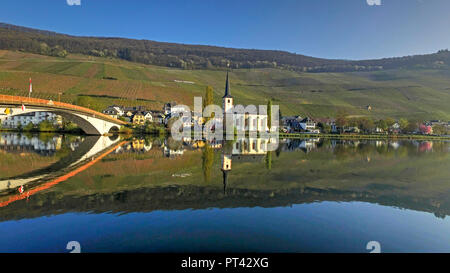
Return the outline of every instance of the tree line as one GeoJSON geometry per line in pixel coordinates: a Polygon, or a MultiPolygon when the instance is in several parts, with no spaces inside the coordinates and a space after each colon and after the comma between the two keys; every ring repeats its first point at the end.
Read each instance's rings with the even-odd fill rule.
{"type": "Polygon", "coordinates": [[[221,69],[229,67],[234,68],[279,68],[307,72],[335,72],[358,71],[370,71],[408,66],[417,67],[446,67],[450,60],[450,54],[448,50],[442,50],[433,54],[371,60],[356,61],[321,59],[283,51],[273,50],[238,49],[213,46],[179,44],[142,40],[117,38],[85,37],[72,36],[0,23],[0,49],[17,50],[51,56],[64,57],[69,53],[76,53],[101,57],[116,58],[140,63],[187,69],[221,69]]]}
{"type": "MultiPolygon", "coordinates": [[[[425,124],[422,120],[414,119],[410,119],[400,118],[398,121],[392,118],[378,119],[374,119],[367,117],[361,117],[349,118],[345,112],[338,112],[335,122],[336,126],[342,131],[346,128],[351,128],[349,127],[357,128],[363,133],[372,133],[378,128],[385,132],[393,131],[393,125],[397,123],[398,125],[398,131],[405,133],[415,133],[421,130],[420,126],[425,124]]],[[[434,125],[432,128],[434,134],[440,135],[444,135],[449,134],[448,130],[445,126],[441,125],[434,125]]],[[[331,131],[330,125],[320,124],[323,130],[328,133],[331,131]]]]}

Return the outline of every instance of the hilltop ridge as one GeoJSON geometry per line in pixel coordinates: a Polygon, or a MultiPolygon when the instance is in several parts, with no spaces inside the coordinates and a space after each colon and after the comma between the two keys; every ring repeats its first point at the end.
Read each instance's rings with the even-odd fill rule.
{"type": "Polygon", "coordinates": [[[94,56],[117,58],[140,63],[187,69],[221,69],[229,67],[234,68],[279,68],[305,72],[337,72],[360,71],[372,71],[405,67],[448,68],[450,63],[450,54],[448,50],[444,50],[431,54],[369,60],[340,60],[319,58],[277,50],[242,49],[205,45],[192,45],[112,37],[83,37],[24,27],[4,23],[0,23],[0,49],[11,50],[17,50],[45,55],[64,57],[69,53],[76,53],[94,56]]]}

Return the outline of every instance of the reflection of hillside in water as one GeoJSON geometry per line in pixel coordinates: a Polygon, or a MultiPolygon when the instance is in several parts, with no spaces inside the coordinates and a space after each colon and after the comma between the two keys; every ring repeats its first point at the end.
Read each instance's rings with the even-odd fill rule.
{"type": "MultiPolygon", "coordinates": [[[[326,201],[359,201],[434,213],[439,218],[450,214],[450,186],[448,182],[449,142],[409,141],[387,141],[302,139],[296,140],[290,139],[280,140],[279,146],[272,151],[265,150],[266,141],[259,139],[241,139],[228,143],[211,143],[187,140],[177,142],[172,139],[135,139],[115,150],[109,157],[97,163],[98,168],[120,154],[128,153],[130,157],[115,159],[114,163],[120,166],[126,160],[133,160],[134,155],[141,157],[156,152],[161,156],[154,160],[177,160],[183,162],[187,152],[195,158],[199,158],[200,165],[191,170],[192,176],[178,178],[170,185],[158,184],[162,178],[154,177],[144,180],[152,174],[143,175],[144,179],[138,184],[131,184],[127,187],[120,187],[85,191],[77,184],[71,184],[79,188],[75,191],[67,192],[62,188],[55,187],[53,191],[47,191],[34,196],[26,202],[15,202],[0,210],[0,219],[19,219],[66,212],[146,212],[158,210],[202,209],[213,207],[223,208],[246,207],[272,207],[326,201]]],[[[170,163],[166,170],[160,170],[165,174],[171,174],[181,170],[171,168],[170,163]]],[[[138,175],[130,171],[129,176],[138,175]]],[[[113,181],[119,177],[108,177],[113,181]]]]}

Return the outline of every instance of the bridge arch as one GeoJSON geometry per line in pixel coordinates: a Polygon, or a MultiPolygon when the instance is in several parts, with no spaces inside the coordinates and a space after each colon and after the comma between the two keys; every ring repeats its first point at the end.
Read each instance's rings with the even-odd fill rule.
{"type": "Polygon", "coordinates": [[[0,121],[2,121],[8,117],[36,112],[48,112],[56,114],[76,124],[88,135],[104,135],[109,133],[112,129],[117,130],[119,129],[121,125],[125,125],[126,122],[116,119],[106,115],[87,108],[77,106],[69,104],[39,99],[0,95],[0,121]],[[21,109],[23,104],[26,109],[21,109]]]}

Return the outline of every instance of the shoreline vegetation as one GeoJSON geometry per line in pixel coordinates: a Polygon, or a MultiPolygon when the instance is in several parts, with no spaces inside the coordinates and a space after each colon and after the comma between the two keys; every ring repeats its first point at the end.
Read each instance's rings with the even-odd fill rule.
{"type": "MultiPolygon", "coordinates": [[[[299,133],[283,133],[279,132],[279,138],[303,139],[316,138],[341,139],[362,139],[366,140],[379,139],[427,140],[450,140],[450,136],[446,135],[442,136],[436,135],[404,134],[351,134],[347,133],[341,134],[331,134],[321,133],[317,134],[299,133]]],[[[156,128],[137,128],[123,127],[117,132],[111,133],[107,135],[141,136],[144,135],[160,136],[169,136],[171,135],[170,131],[165,128],[160,127],[156,128]]],[[[77,129],[73,130],[38,130],[39,129],[31,130],[4,128],[0,128],[0,132],[30,133],[46,133],[44,134],[54,133],[76,135],[85,135],[82,131],[77,129]]],[[[250,134],[246,133],[246,137],[250,134]]]]}
{"type": "Polygon", "coordinates": [[[351,139],[405,139],[418,140],[422,139],[435,140],[450,140],[450,136],[425,135],[413,134],[321,134],[323,133],[317,134],[312,134],[290,133],[279,133],[280,138],[334,138],[351,139]]]}

